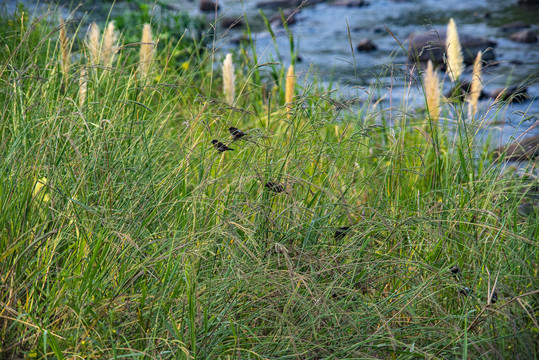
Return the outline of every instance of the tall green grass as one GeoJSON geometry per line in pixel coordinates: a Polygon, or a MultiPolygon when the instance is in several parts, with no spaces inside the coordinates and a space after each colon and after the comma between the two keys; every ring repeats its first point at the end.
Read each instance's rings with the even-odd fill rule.
{"type": "Polygon", "coordinates": [[[404,106],[392,110],[392,124],[379,124],[376,113],[380,105],[370,104],[356,113],[344,111],[331,92],[313,83],[297,87],[290,111],[284,100],[285,64],[258,64],[246,50],[237,52],[237,96],[233,108],[225,101],[216,53],[197,54],[182,69],[170,66],[176,43],[160,43],[151,73],[144,79],[137,77],[139,44],[123,44],[112,66],[90,65],[83,42],[73,35],[76,24],[69,21],[73,52],[67,81],[63,84],[58,27],[43,17],[32,20],[18,14],[1,20],[0,55],[0,334],[1,357],[56,358],[274,359],[429,358],[535,358],[537,353],[538,214],[519,215],[519,205],[526,200],[528,184],[490,159],[474,140],[475,127],[465,123],[466,106],[460,102],[443,114],[450,121],[429,124],[427,113],[404,106]],[[251,135],[230,145],[235,150],[219,154],[210,144],[212,138],[227,142],[229,126],[236,126],[251,135]],[[79,106],[79,77],[84,68],[87,73],[86,100],[79,106]],[[268,181],[283,183],[288,191],[276,194],[263,185],[268,181]],[[342,226],[352,226],[345,239],[335,240],[335,230],[342,226]],[[497,291],[497,303],[487,303],[493,291],[497,291]],[[455,276],[449,269],[456,264],[460,270],[455,276]]]}

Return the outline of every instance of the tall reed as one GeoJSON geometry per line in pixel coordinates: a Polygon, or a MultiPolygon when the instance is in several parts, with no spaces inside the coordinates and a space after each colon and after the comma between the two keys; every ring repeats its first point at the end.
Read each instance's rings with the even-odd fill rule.
{"type": "Polygon", "coordinates": [[[288,108],[288,112],[287,116],[289,117],[291,116],[292,106],[292,102],[294,95],[294,91],[296,80],[295,74],[294,71],[294,66],[290,65],[288,69],[286,77],[285,90],[285,104],[286,104],[288,108]]]}
{"type": "Polygon", "coordinates": [[[472,77],[470,88],[470,92],[467,100],[468,102],[468,113],[470,118],[473,118],[477,112],[478,103],[483,86],[482,79],[482,55],[481,51],[479,51],[474,62],[472,77]]]}
{"type": "Polygon", "coordinates": [[[228,53],[225,57],[222,67],[223,79],[223,89],[226,101],[229,105],[233,105],[235,98],[235,71],[232,59],[232,54],[228,53]]]}
{"type": "Polygon", "coordinates": [[[61,55],[61,67],[64,78],[64,84],[67,84],[67,80],[69,71],[70,59],[70,51],[69,42],[67,36],[66,25],[62,19],[60,19],[60,28],[59,39],[61,55]]]}
{"type": "Polygon", "coordinates": [[[114,59],[114,55],[115,55],[118,38],[117,31],[116,33],[115,25],[114,21],[110,21],[103,35],[103,46],[101,55],[102,57],[102,61],[105,66],[110,66],[114,59]]]}
{"type": "Polygon", "coordinates": [[[449,21],[447,28],[446,44],[447,64],[447,72],[452,82],[456,82],[460,77],[463,71],[464,67],[464,63],[462,54],[462,50],[460,42],[456,24],[452,17],[449,21]]]}
{"type": "Polygon", "coordinates": [[[439,83],[438,72],[434,71],[432,62],[429,59],[426,70],[423,76],[424,80],[425,94],[426,95],[427,107],[429,114],[430,120],[438,120],[440,112],[440,87],[439,83]]]}
{"type": "Polygon", "coordinates": [[[87,91],[87,73],[85,68],[84,67],[81,71],[79,79],[79,106],[81,107],[84,105],[86,97],[87,91]]]}
{"type": "Polygon", "coordinates": [[[142,34],[140,50],[140,56],[139,71],[141,78],[146,78],[148,74],[153,60],[155,45],[153,42],[151,28],[150,24],[145,23],[143,27],[142,34]]]}
{"type": "Polygon", "coordinates": [[[91,63],[94,65],[98,64],[100,60],[101,47],[100,40],[100,29],[96,22],[92,22],[88,30],[86,38],[86,46],[89,50],[91,63]]]}

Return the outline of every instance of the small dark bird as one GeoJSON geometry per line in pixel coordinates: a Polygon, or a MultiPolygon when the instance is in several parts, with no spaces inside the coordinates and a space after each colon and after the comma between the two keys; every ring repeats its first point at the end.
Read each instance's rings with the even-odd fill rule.
{"type": "Polygon", "coordinates": [[[495,290],[492,294],[491,298],[491,302],[492,304],[496,303],[498,299],[498,295],[496,291],[495,290]]]}
{"type": "Polygon", "coordinates": [[[285,190],[285,186],[281,184],[275,183],[271,181],[270,181],[265,184],[265,187],[274,192],[279,193],[284,192],[285,190]]]}
{"type": "Polygon", "coordinates": [[[465,287],[460,290],[459,289],[459,293],[465,296],[467,296],[471,294],[472,292],[471,288],[465,287]]]}
{"type": "Polygon", "coordinates": [[[453,276],[458,276],[456,275],[460,272],[460,268],[456,265],[455,265],[451,267],[450,270],[453,276]]]}
{"type": "Polygon", "coordinates": [[[229,129],[228,129],[233,138],[233,141],[235,141],[247,135],[247,134],[240,130],[240,129],[233,127],[229,127],[229,129]]]}
{"type": "Polygon", "coordinates": [[[334,237],[335,241],[337,241],[341,240],[347,235],[350,230],[350,227],[348,226],[343,226],[345,227],[340,227],[337,229],[336,229],[334,237]]]}
{"type": "Polygon", "coordinates": [[[217,150],[217,151],[221,153],[222,152],[230,150],[234,150],[233,148],[229,148],[228,146],[217,140],[212,140],[211,142],[213,145],[217,150]]]}

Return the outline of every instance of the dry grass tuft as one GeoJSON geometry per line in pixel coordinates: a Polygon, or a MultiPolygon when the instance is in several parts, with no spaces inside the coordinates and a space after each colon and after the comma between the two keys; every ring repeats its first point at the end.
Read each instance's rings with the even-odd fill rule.
{"type": "Polygon", "coordinates": [[[234,66],[232,60],[232,54],[228,53],[226,56],[222,66],[223,78],[223,89],[227,103],[230,105],[232,105],[235,99],[235,73],[234,66]]]}
{"type": "Polygon", "coordinates": [[[101,56],[102,61],[105,66],[109,66],[113,61],[116,50],[117,43],[118,37],[115,27],[114,21],[111,21],[108,25],[104,33],[103,37],[103,47],[101,56]]]}
{"type": "Polygon", "coordinates": [[[464,67],[463,56],[456,24],[452,18],[449,21],[447,28],[446,48],[447,58],[447,71],[450,77],[451,81],[456,82],[459,78],[463,71],[464,67]]]}
{"type": "Polygon", "coordinates": [[[95,65],[95,64],[99,63],[100,57],[100,48],[101,48],[99,39],[100,35],[100,30],[98,25],[93,21],[90,26],[87,34],[86,45],[89,51],[90,55],[91,63],[95,65]]]}
{"type": "Polygon", "coordinates": [[[429,59],[427,66],[427,68],[424,74],[424,83],[426,95],[427,105],[429,115],[432,120],[438,120],[440,112],[440,88],[439,83],[438,72],[434,71],[432,62],[429,59]]]}
{"type": "Polygon", "coordinates": [[[153,58],[155,46],[152,39],[152,35],[151,28],[150,24],[144,24],[142,32],[142,35],[140,51],[140,57],[139,72],[142,78],[144,78],[148,75],[153,58]]]}
{"type": "Polygon", "coordinates": [[[289,113],[288,112],[288,117],[290,117],[290,112],[292,108],[291,102],[292,102],[294,95],[294,91],[296,80],[296,78],[294,72],[294,67],[295,66],[291,65],[288,69],[286,77],[285,94],[285,103],[287,104],[289,113]]]}
{"type": "Polygon", "coordinates": [[[472,79],[470,89],[470,93],[468,99],[468,109],[469,117],[471,118],[476,115],[479,98],[483,87],[482,80],[482,55],[481,51],[479,51],[475,60],[473,68],[472,79]]]}

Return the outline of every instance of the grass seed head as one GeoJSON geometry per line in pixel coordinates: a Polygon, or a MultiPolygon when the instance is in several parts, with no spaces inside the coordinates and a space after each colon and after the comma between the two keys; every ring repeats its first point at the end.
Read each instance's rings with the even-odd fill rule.
{"type": "Polygon", "coordinates": [[[481,51],[479,51],[475,60],[473,68],[472,79],[470,87],[470,93],[468,98],[468,102],[469,108],[468,107],[469,117],[471,118],[476,115],[479,98],[483,87],[482,80],[482,61],[481,57],[482,55],[481,51]]]}
{"type": "Polygon", "coordinates": [[[152,36],[151,28],[150,24],[144,24],[142,32],[142,35],[140,51],[140,58],[139,71],[142,78],[144,78],[148,75],[151,64],[153,59],[155,44],[153,43],[152,36]]]}
{"type": "Polygon", "coordinates": [[[427,106],[429,113],[430,118],[433,120],[438,120],[440,111],[440,91],[439,80],[437,71],[434,71],[432,62],[429,59],[427,66],[427,68],[424,74],[424,85],[426,94],[427,106]]]}
{"type": "Polygon", "coordinates": [[[223,78],[223,89],[226,100],[229,105],[233,105],[235,98],[235,73],[234,66],[232,60],[232,54],[228,53],[226,56],[222,66],[223,78]]]}
{"type": "Polygon", "coordinates": [[[463,56],[456,24],[452,18],[449,21],[447,28],[446,46],[447,62],[447,71],[452,82],[456,82],[459,78],[463,71],[464,65],[463,56]]]}

